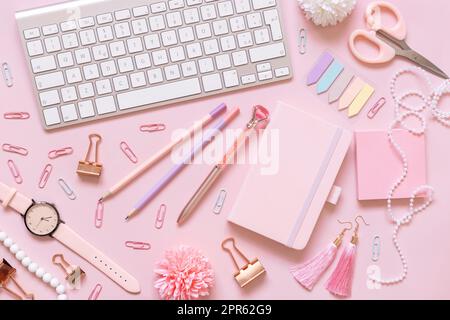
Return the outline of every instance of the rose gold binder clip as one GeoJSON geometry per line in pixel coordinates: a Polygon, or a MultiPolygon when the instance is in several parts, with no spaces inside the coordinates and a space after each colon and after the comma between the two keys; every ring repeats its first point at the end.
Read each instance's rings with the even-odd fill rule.
{"type": "Polygon", "coordinates": [[[34,295],[25,291],[14,278],[15,272],[16,274],[16,269],[11,266],[4,258],[0,264],[0,289],[3,289],[16,299],[19,300],[23,300],[24,298],[34,300],[34,295]],[[9,281],[12,281],[19,290],[20,294],[15,292],[7,287],[9,281]]]}
{"type": "Polygon", "coordinates": [[[134,152],[132,150],[127,143],[128,142],[122,141],[120,144],[120,149],[131,162],[136,164],[138,161],[138,159],[134,152]]]}
{"type": "Polygon", "coordinates": [[[7,163],[9,169],[14,179],[17,184],[21,184],[23,181],[23,179],[16,165],[12,160],[8,160],[7,163]]]}
{"type": "Polygon", "coordinates": [[[6,152],[18,154],[23,156],[27,156],[28,154],[28,150],[25,148],[18,146],[13,145],[6,143],[5,142],[2,146],[2,150],[6,152]]]}
{"type": "Polygon", "coordinates": [[[153,124],[147,124],[140,126],[140,131],[143,132],[150,132],[148,133],[163,131],[166,129],[166,125],[164,124],[160,124],[157,123],[153,124]]]}
{"type": "Polygon", "coordinates": [[[66,280],[69,284],[72,290],[73,289],[80,289],[81,281],[85,276],[86,275],[84,271],[78,266],[69,264],[65,259],[63,255],[61,254],[55,254],[52,258],[52,262],[56,265],[60,266],[62,268],[66,275],[66,280]]]}
{"type": "Polygon", "coordinates": [[[50,177],[53,167],[51,164],[47,164],[44,168],[44,169],[41,175],[38,186],[42,189],[45,188],[46,185],[50,177]]]}
{"type": "Polygon", "coordinates": [[[48,158],[52,160],[56,159],[63,156],[72,154],[73,152],[73,148],[71,147],[67,147],[63,148],[50,151],[48,154],[48,158]]]}
{"type": "Polygon", "coordinates": [[[98,177],[101,175],[102,170],[103,166],[98,161],[98,153],[99,145],[102,141],[102,137],[98,134],[90,134],[89,137],[89,145],[85,160],[81,160],[78,165],[77,172],[78,174],[83,175],[98,177]],[[93,147],[95,150],[95,158],[93,162],[89,160],[92,149],[93,147]]]}
{"type": "Polygon", "coordinates": [[[386,99],[383,97],[376,102],[368,112],[367,116],[369,119],[373,119],[376,115],[382,108],[385,104],[386,103],[386,99]]]}
{"type": "Polygon", "coordinates": [[[165,204],[161,204],[161,205],[158,210],[155,222],[155,228],[157,229],[161,229],[163,226],[165,218],[167,208],[165,204]]]}
{"type": "Polygon", "coordinates": [[[125,246],[134,250],[149,250],[151,249],[151,245],[149,243],[133,241],[126,241],[125,244],[125,246]]]}
{"type": "Polygon", "coordinates": [[[11,112],[7,113],[4,113],[4,119],[9,120],[25,120],[30,118],[30,114],[26,112],[11,112]]]}
{"type": "Polygon", "coordinates": [[[95,220],[94,218],[96,228],[101,228],[103,223],[104,209],[104,205],[103,201],[98,201],[95,213],[95,220]]]}
{"type": "Polygon", "coordinates": [[[235,243],[235,238],[228,238],[223,241],[221,245],[223,249],[229,254],[233,261],[238,271],[233,275],[240,286],[242,288],[256,279],[266,272],[263,266],[260,261],[256,258],[251,261],[238,249],[235,243]],[[239,256],[247,262],[243,267],[239,267],[238,263],[230,248],[227,248],[226,245],[229,241],[232,245],[232,248],[236,251],[239,256]]]}
{"type": "Polygon", "coordinates": [[[89,295],[88,300],[97,300],[102,290],[102,285],[98,284],[96,284],[96,285],[89,295]]]}

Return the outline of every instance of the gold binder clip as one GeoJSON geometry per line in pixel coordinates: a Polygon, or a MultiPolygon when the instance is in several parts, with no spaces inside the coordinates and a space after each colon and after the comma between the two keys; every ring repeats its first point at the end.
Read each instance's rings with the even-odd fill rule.
{"type": "Polygon", "coordinates": [[[29,299],[34,300],[34,295],[30,293],[27,293],[18,283],[14,278],[15,273],[16,269],[11,266],[5,259],[2,259],[2,262],[0,264],[0,289],[3,289],[10,294],[15,298],[19,300],[23,300],[25,298],[29,299]],[[21,292],[23,296],[13,291],[7,287],[8,281],[11,280],[20,291],[21,292]]]}
{"type": "Polygon", "coordinates": [[[232,259],[238,271],[233,275],[240,286],[242,288],[257,278],[261,275],[265,273],[265,270],[263,266],[260,261],[256,258],[251,261],[236,247],[235,240],[234,238],[228,238],[223,241],[221,245],[223,249],[228,252],[232,259]],[[246,265],[242,267],[239,266],[230,248],[228,248],[224,245],[228,242],[231,242],[234,250],[246,261],[246,265]]]}
{"type": "Polygon", "coordinates": [[[57,254],[52,257],[52,261],[55,265],[59,265],[64,271],[66,274],[66,281],[68,282],[72,289],[79,289],[80,287],[81,281],[84,277],[86,275],[84,271],[78,266],[69,264],[64,258],[65,257],[61,254],[57,254]]]}
{"type": "Polygon", "coordinates": [[[102,139],[99,134],[90,134],[89,137],[89,145],[87,153],[84,162],[83,160],[79,161],[77,173],[81,175],[85,175],[99,177],[101,174],[103,166],[98,161],[98,153],[99,145],[102,139]],[[89,161],[90,156],[94,143],[95,145],[95,158],[94,162],[89,161]],[[95,138],[98,141],[94,141],[95,138]]]}

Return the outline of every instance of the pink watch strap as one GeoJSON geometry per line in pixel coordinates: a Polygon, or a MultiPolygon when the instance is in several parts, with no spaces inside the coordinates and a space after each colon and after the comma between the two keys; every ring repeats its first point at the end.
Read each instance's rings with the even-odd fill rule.
{"type": "Polygon", "coordinates": [[[78,254],[89,262],[128,292],[133,293],[140,293],[140,286],[138,281],[131,275],[96,248],[82,238],[65,224],[61,223],[52,235],[56,239],[69,248],[78,254]]]}
{"type": "Polygon", "coordinates": [[[3,208],[11,207],[13,209],[23,215],[28,209],[32,205],[33,201],[25,196],[17,192],[17,190],[6,185],[0,182],[0,200],[3,208]]]}

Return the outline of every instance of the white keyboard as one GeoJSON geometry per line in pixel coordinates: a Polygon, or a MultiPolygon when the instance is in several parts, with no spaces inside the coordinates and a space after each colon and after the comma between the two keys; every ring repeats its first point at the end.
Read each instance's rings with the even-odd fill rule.
{"type": "Polygon", "coordinates": [[[33,84],[44,127],[49,130],[118,115],[125,113],[283,80],[291,78],[291,70],[286,43],[284,39],[278,0],[79,0],[15,13],[33,80],[33,84]]]}

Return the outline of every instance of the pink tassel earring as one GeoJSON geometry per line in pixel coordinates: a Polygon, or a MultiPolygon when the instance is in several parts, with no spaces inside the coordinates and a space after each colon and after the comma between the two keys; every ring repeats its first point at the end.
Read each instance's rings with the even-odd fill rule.
{"type": "Polygon", "coordinates": [[[368,225],[362,216],[358,216],[355,218],[356,226],[352,238],[350,242],[345,248],[335,269],[328,280],[326,285],[326,289],[333,294],[338,296],[347,297],[351,295],[352,283],[355,261],[356,250],[356,246],[358,241],[358,235],[359,227],[358,218],[361,218],[365,225],[369,226],[368,225]]]}
{"type": "Polygon", "coordinates": [[[341,243],[346,231],[351,230],[353,226],[351,222],[342,222],[338,220],[339,224],[349,224],[350,227],[343,229],[336,239],[314,257],[305,263],[291,268],[291,272],[295,279],[304,287],[308,290],[312,290],[314,286],[320,278],[321,276],[328,268],[334,260],[336,256],[337,250],[341,243]]]}

